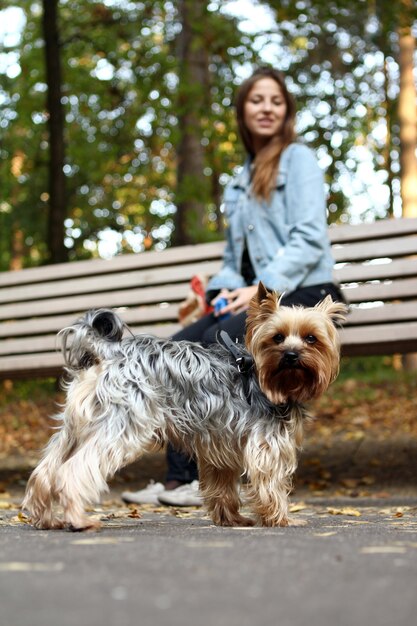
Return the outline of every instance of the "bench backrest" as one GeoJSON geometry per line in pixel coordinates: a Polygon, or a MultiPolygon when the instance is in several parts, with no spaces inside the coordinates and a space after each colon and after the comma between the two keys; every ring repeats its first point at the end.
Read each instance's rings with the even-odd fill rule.
{"type": "MultiPolygon", "coordinates": [[[[109,307],[118,311],[135,333],[144,332],[168,337],[180,328],[177,320],[178,304],[188,295],[190,278],[195,274],[212,275],[220,268],[224,242],[216,242],[168,249],[160,252],[124,255],[108,260],[89,260],[9,272],[0,273],[0,378],[57,373],[62,365],[62,358],[56,351],[56,333],[90,308],[109,307]]],[[[352,307],[347,326],[342,332],[344,354],[358,354],[417,351],[417,219],[393,219],[367,224],[330,227],[329,232],[336,262],[335,275],[352,307]],[[396,333],[390,336],[387,326],[396,333]]]]}

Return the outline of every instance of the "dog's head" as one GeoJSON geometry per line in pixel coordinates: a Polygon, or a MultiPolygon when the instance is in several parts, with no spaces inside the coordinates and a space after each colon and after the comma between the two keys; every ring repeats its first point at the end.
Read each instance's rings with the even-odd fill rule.
{"type": "Polygon", "coordinates": [[[253,356],[260,386],[263,392],[271,402],[277,404],[289,401],[303,402],[319,396],[325,391],[337,375],[339,370],[340,351],[339,336],[334,323],[344,321],[348,308],[342,303],[333,301],[329,295],[313,308],[291,307],[281,306],[277,294],[268,290],[260,282],[256,296],[252,298],[248,310],[246,328],[246,347],[253,356]]]}

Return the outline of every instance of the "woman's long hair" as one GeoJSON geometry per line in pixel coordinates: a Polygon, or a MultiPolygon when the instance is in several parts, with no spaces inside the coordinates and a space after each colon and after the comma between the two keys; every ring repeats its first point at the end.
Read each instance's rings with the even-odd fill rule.
{"type": "Polygon", "coordinates": [[[280,157],[283,150],[296,139],[295,124],[296,105],[293,96],[289,93],[285,83],[284,74],[270,67],[261,67],[242,83],[237,94],[236,103],[236,113],[239,131],[244,145],[250,156],[254,158],[253,166],[252,189],[255,196],[268,201],[275,186],[280,157]],[[280,88],[287,106],[286,115],[280,133],[274,137],[255,155],[252,136],[244,121],[244,109],[247,98],[254,84],[262,78],[270,78],[276,81],[280,88]]]}

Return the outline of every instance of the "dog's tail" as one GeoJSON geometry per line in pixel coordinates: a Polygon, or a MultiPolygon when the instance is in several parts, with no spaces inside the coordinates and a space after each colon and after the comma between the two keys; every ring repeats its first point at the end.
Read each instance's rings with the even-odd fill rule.
{"type": "Polygon", "coordinates": [[[127,326],[114,312],[108,309],[92,309],[72,325],[60,331],[61,347],[67,370],[73,370],[86,369],[106,358],[112,357],[119,350],[119,343],[127,326]]]}

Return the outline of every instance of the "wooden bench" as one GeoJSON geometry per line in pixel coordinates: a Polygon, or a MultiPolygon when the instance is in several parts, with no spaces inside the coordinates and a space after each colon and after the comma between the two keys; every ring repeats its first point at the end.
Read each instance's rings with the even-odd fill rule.
{"type": "MultiPolygon", "coordinates": [[[[110,260],[90,260],[22,270],[0,274],[0,379],[49,376],[58,374],[62,367],[62,357],[56,349],[56,333],[89,308],[108,307],[115,308],[135,333],[145,332],[167,337],[180,328],[177,319],[178,305],[188,294],[190,278],[197,273],[211,275],[220,267],[224,243],[217,242],[121,256],[110,260]]],[[[338,226],[329,228],[336,265],[335,274],[352,309],[346,326],[341,332],[343,355],[380,355],[398,353],[417,352],[417,219],[388,219],[369,224],[338,226]]]]}

